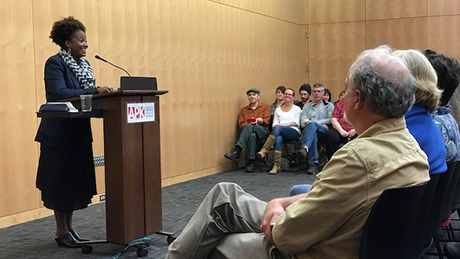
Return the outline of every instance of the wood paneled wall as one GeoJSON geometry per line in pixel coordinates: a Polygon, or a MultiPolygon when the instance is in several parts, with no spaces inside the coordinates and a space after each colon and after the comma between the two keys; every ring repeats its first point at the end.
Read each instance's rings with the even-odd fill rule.
{"type": "Polygon", "coordinates": [[[423,49],[430,48],[450,56],[460,59],[460,49],[456,46],[460,39],[460,31],[456,30],[460,25],[460,2],[455,0],[408,0],[403,1],[381,0],[308,0],[308,24],[310,32],[308,58],[310,69],[310,83],[320,82],[332,91],[333,100],[338,99],[338,94],[343,88],[343,81],[350,65],[358,53],[364,50],[386,44],[397,49],[423,49]]]}
{"type": "MultiPolygon", "coordinates": [[[[203,0],[180,1],[140,0],[131,1],[117,0],[9,0],[0,2],[0,31],[4,34],[0,38],[0,87],[3,93],[0,98],[0,139],[0,227],[9,225],[48,215],[52,212],[43,208],[39,191],[34,187],[39,154],[39,145],[33,141],[39,122],[35,113],[45,101],[43,70],[46,59],[57,52],[59,48],[48,39],[52,23],[62,17],[72,15],[86,24],[89,46],[87,58],[93,66],[98,85],[118,87],[123,72],[93,58],[97,54],[127,69],[132,75],[157,77],[159,88],[169,90],[169,94],[160,97],[161,119],[162,176],[164,186],[233,168],[234,164],[224,158],[223,154],[232,148],[237,134],[237,115],[240,108],[248,102],[244,91],[251,87],[257,87],[262,91],[261,100],[270,103],[274,98],[274,91],[278,84],[296,88],[308,79],[306,68],[307,41],[300,26],[300,4],[307,5],[302,0],[265,0],[253,1],[221,0],[217,1],[203,0]]],[[[94,155],[104,154],[103,146],[102,123],[101,119],[93,119],[94,155]]],[[[104,193],[104,176],[103,167],[97,167],[98,192],[104,193]]]]}
{"type": "MultiPolygon", "coordinates": [[[[3,93],[0,97],[0,227],[48,215],[50,211],[43,209],[39,193],[35,187],[35,177],[40,146],[33,141],[39,122],[35,114],[39,106],[45,102],[43,75],[43,67],[47,58],[59,50],[48,38],[52,23],[62,17],[72,15],[86,24],[89,43],[88,60],[92,63],[98,85],[119,86],[119,79],[124,73],[93,58],[96,53],[129,70],[132,75],[158,77],[159,88],[169,90],[169,94],[161,97],[161,153],[163,186],[233,168],[234,164],[224,159],[223,154],[232,148],[238,133],[236,120],[239,109],[247,103],[245,92],[249,87],[258,87],[262,90],[261,98],[263,102],[272,102],[276,86],[283,85],[297,89],[303,82],[322,83],[332,91],[334,101],[343,87],[343,82],[351,63],[362,50],[384,44],[403,49],[414,48],[418,49],[431,48],[448,55],[460,58],[460,50],[457,45],[460,39],[460,31],[454,29],[460,26],[460,3],[456,0],[412,0],[402,1],[380,0],[203,0],[175,1],[144,0],[127,1],[119,0],[0,0],[0,61],[0,88],[3,93]]],[[[92,119],[95,155],[103,155],[102,121],[98,119],[92,119]]],[[[104,192],[104,167],[97,167],[98,192],[104,192]]]]}

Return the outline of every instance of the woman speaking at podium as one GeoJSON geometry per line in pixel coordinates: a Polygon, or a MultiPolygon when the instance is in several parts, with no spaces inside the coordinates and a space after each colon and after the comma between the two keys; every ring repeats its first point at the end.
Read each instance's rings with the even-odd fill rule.
{"type": "MultiPolygon", "coordinates": [[[[96,194],[95,173],[93,160],[91,127],[89,118],[80,119],[68,118],[42,118],[35,140],[40,142],[40,156],[36,184],[37,188],[41,190],[44,206],[54,211],[56,225],[55,240],[59,246],[72,247],[81,247],[76,241],[84,241],[72,227],[72,221],[73,211],[87,207],[91,202],[92,197],[96,194]]],[[[60,47],[59,53],[49,58],[45,65],[45,87],[47,103],[88,94],[95,94],[115,91],[111,88],[105,87],[96,87],[92,68],[85,58],[88,46],[85,31],[85,26],[79,21],[70,16],[54,22],[49,38],[60,47]]]]}

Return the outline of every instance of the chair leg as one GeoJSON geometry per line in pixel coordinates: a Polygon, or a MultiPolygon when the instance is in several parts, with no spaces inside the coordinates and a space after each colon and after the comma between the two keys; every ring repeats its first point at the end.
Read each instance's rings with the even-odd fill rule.
{"type": "Polygon", "coordinates": [[[456,241],[456,240],[453,227],[451,223],[449,223],[448,228],[451,233],[452,239],[452,241],[456,241]]]}
{"type": "Polygon", "coordinates": [[[446,241],[452,241],[452,238],[451,233],[448,226],[447,226],[444,228],[442,229],[445,230],[447,234],[448,240],[446,241]]]}
{"type": "Polygon", "coordinates": [[[442,250],[440,244],[439,240],[437,236],[435,236],[433,237],[437,252],[440,259],[444,259],[442,250]]]}

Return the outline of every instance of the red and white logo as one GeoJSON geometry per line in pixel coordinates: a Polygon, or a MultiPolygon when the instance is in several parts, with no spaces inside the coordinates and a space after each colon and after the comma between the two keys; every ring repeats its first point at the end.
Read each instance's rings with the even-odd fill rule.
{"type": "Polygon", "coordinates": [[[155,121],[154,104],[155,103],[128,103],[127,106],[127,122],[130,123],[137,123],[155,121]]]}
{"type": "Polygon", "coordinates": [[[136,119],[141,119],[145,118],[145,107],[128,107],[128,118],[129,120],[136,119]]]}

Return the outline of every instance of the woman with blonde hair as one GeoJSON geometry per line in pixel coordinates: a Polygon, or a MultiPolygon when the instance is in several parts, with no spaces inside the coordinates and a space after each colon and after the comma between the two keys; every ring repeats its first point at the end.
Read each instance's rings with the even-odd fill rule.
{"type": "Polygon", "coordinates": [[[406,120],[406,124],[409,131],[417,141],[423,151],[426,153],[430,167],[430,174],[438,174],[443,173],[447,170],[446,159],[446,152],[442,135],[440,130],[436,125],[429,113],[433,111],[438,107],[442,92],[437,86],[437,77],[436,72],[426,57],[419,50],[398,50],[391,53],[395,56],[401,59],[405,62],[412,74],[416,82],[415,104],[413,106],[405,116],[406,120]]]}

